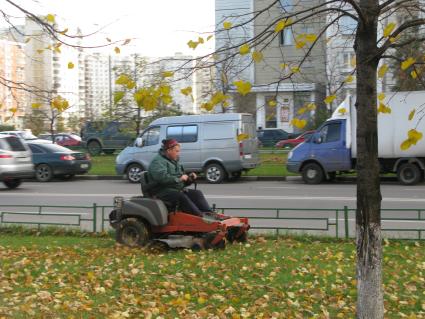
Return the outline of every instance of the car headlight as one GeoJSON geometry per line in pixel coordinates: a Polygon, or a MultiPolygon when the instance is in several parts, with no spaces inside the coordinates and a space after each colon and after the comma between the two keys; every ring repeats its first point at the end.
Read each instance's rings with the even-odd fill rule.
{"type": "Polygon", "coordinates": [[[288,160],[292,158],[293,154],[293,153],[292,149],[288,154],[288,160]]]}

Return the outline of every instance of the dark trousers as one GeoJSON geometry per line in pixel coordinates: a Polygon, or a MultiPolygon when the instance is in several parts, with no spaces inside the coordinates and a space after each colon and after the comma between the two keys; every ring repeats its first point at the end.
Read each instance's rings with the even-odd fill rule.
{"type": "Polygon", "coordinates": [[[159,197],[157,197],[166,202],[169,209],[173,210],[177,206],[181,211],[196,215],[202,215],[202,212],[210,212],[211,210],[209,205],[202,192],[198,190],[192,189],[187,189],[183,191],[174,191],[159,197]]]}

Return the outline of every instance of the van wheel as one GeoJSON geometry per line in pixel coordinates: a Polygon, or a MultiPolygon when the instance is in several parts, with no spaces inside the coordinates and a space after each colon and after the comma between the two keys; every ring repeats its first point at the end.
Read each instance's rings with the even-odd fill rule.
{"type": "Polygon", "coordinates": [[[141,175],[143,171],[143,167],[141,165],[137,164],[132,164],[128,167],[127,172],[127,179],[132,183],[139,183],[141,178],[141,175]]]}
{"type": "Polygon", "coordinates": [[[208,165],[207,165],[205,169],[205,177],[208,183],[214,184],[218,184],[222,182],[226,176],[226,172],[225,171],[221,165],[217,163],[213,163],[208,165]]]}
{"type": "Polygon", "coordinates": [[[53,171],[51,167],[49,165],[45,164],[40,164],[35,168],[35,172],[36,178],[39,182],[46,182],[50,181],[53,177],[53,171]]]}
{"type": "Polygon", "coordinates": [[[319,184],[323,181],[324,175],[322,169],[318,164],[314,163],[309,163],[304,166],[302,170],[302,175],[303,181],[307,184],[319,184]]]}
{"type": "Polygon", "coordinates": [[[418,183],[419,183],[422,178],[422,175],[420,170],[418,166],[412,163],[405,163],[401,165],[400,165],[397,171],[397,176],[400,183],[406,185],[414,185],[418,183]]]}
{"type": "Polygon", "coordinates": [[[130,219],[125,219],[121,221],[117,228],[116,233],[116,240],[120,243],[130,247],[141,247],[146,245],[149,239],[150,235],[149,229],[143,222],[133,218],[128,218],[130,219]]]}
{"type": "Polygon", "coordinates": [[[21,184],[21,180],[19,179],[10,179],[3,181],[3,182],[7,188],[11,189],[15,189],[16,188],[21,184]]]}
{"type": "Polygon", "coordinates": [[[100,154],[102,150],[100,143],[97,141],[90,141],[87,145],[87,149],[90,154],[90,155],[95,156],[100,155],[100,154]]]}

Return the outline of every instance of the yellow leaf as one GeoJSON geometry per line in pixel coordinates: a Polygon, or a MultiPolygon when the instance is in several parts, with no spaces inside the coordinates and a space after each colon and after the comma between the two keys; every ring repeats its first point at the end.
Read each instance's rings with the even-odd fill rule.
{"type": "Polygon", "coordinates": [[[123,43],[122,45],[126,45],[130,43],[131,39],[126,39],[123,43]]]}
{"type": "Polygon", "coordinates": [[[46,18],[46,21],[53,24],[55,21],[55,16],[52,14],[47,14],[45,18],[46,18]]]}
{"type": "Polygon", "coordinates": [[[161,101],[166,105],[171,104],[172,102],[172,97],[169,95],[164,95],[161,97],[161,101]]]}
{"type": "Polygon", "coordinates": [[[114,92],[114,101],[115,105],[117,103],[124,97],[125,93],[126,92],[120,91],[116,91],[118,92],[114,92]]]}
{"type": "Polygon", "coordinates": [[[270,100],[268,103],[269,106],[274,107],[278,104],[277,103],[276,100],[270,100]]]}
{"type": "Polygon", "coordinates": [[[347,77],[344,82],[347,83],[351,83],[353,81],[354,77],[351,75],[347,76],[347,77]]]}
{"type": "Polygon", "coordinates": [[[133,81],[129,81],[126,85],[126,86],[129,90],[133,89],[136,85],[137,84],[133,81]]]}
{"type": "Polygon", "coordinates": [[[391,112],[391,108],[390,108],[384,104],[385,103],[380,102],[378,108],[378,113],[381,113],[386,114],[386,113],[390,114],[391,112]]]}
{"type": "Polygon", "coordinates": [[[344,108],[340,108],[338,112],[342,115],[346,114],[347,112],[348,111],[344,108]]]}
{"type": "Polygon", "coordinates": [[[106,39],[108,42],[112,42],[112,40],[111,39],[107,37],[106,39]]]}
{"type": "Polygon", "coordinates": [[[204,39],[202,37],[198,37],[198,42],[199,44],[203,44],[204,43],[204,39]]]}
{"type": "Polygon", "coordinates": [[[238,92],[242,95],[244,96],[248,94],[251,90],[251,84],[250,82],[246,82],[242,80],[241,80],[233,82],[233,83],[236,87],[238,92]]]}
{"type": "Polygon", "coordinates": [[[417,73],[414,69],[410,74],[413,79],[416,79],[417,77],[417,73]]]}
{"type": "Polygon", "coordinates": [[[9,111],[13,113],[16,113],[17,109],[16,107],[12,107],[14,108],[10,108],[9,111]]]}
{"type": "Polygon", "coordinates": [[[311,111],[315,110],[316,108],[316,107],[315,103],[310,103],[307,105],[307,109],[311,111]]]}
{"type": "Polygon", "coordinates": [[[121,74],[115,81],[115,84],[120,85],[126,85],[131,81],[132,81],[130,77],[125,74],[121,74]]]}
{"type": "Polygon", "coordinates": [[[383,101],[385,98],[385,94],[382,92],[378,94],[378,99],[379,101],[383,101]]]}
{"type": "Polygon", "coordinates": [[[192,87],[189,86],[189,87],[184,88],[180,90],[183,95],[187,96],[191,94],[192,94],[192,87]]]}
{"type": "Polygon", "coordinates": [[[402,62],[401,65],[401,69],[404,70],[405,70],[415,63],[417,61],[414,58],[410,57],[409,58],[402,62]]]}
{"type": "Polygon", "coordinates": [[[198,301],[199,304],[204,304],[206,301],[206,299],[202,297],[199,297],[197,301],[198,301]]]}
{"type": "Polygon", "coordinates": [[[25,43],[27,43],[32,39],[30,38],[29,37],[25,39],[25,43]]]}
{"type": "Polygon", "coordinates": [[[336,98],[336,95],[329,95],[331,96],[327,96],[324,100],[325,103],[328,104],[332,103],[336,98]]]}
{"type": "Polygon", "coordinates": [[[285,63],[281,63],[280,66],[281,69],[285,69],[288,65],[285,63]]]}
{"type": "Polygon", "coordinates": [[[300,108],[297,112],[297,114],[301,115],[305,113],[307,109],[306,107],[304,107],[300,108]]]}
{"type": "Polygon", "coordinates": [[[41,103],[32,103],[31,106],[32,108],[36,109],[41,107],[41,103]]]}
{"type": "Polygon", "coordinates": [[[387,24],[384,29],[383,36],[385,37],[389,37],[392,32],[396,26],[396,24],[392,22],[388,24],[387,24]]]}
{"type": "Polygon", "coordinates": [[[401,150],[406,150],[410,148],[412,144],[410,140],[408,139],[404,141],[403,141],[400,146],[401,150]]]}
{"type": "Polygon", "coordinates": [[[292,73],[296,73],[300,72],[300,67],[298,66],[293,66],[295,67],[291,67],[291,71],[292,73]]]}
{"type": "Polygon", "coordinates": [[[317,40],[317,35],[315,34],[309,34],[305,35],[305,37],[306,41],[311,42],[313,42],[317,40]]]}
{"type": "Polygon", "coordinates": [[[249,53],[250,52],[250,48],[248,44],[246,44],[242,45],[239,49],[239,53],[242,55],[245,55],[249,53]]]}
{"type": "Polygon", "coordinates": [[[408,138],[412,140],[414,145],[417,141],[421,139],[422,139],[423,134],[415,129],[412,129],[408,131],[408,138]]]}
{"type": "Polygon", "coordinates": [[[254,51],[253,53],[252,51],[252,58],[254,62],[258,63],[262,61],[263,59],[263,55],[262,53],[258,51],[254,51]]]}
{"type": "Polygon", "coordinates": [[[409,113],[408,120],[411,121],[412,120],[415,114],[415,109],[414,109],[409,113]]]}
{"type": "Polygon", "coordinates": [[[207,38],[207,42],[208,41],[213,38],[213,35],[209,35],[207,38]]]}
{"type": "Polygon", "coordinates": [[[172,77],[174,74],[174,72],[170,71],[164,71],[163,73],[162,71],[162,76],[163,78],[172,77]]]}
{"type": "Polygon", "coordinates": [[[388,69],[389,68],[387,64],[383,64],[378,70],[378,76],[379,78],[383,78],[386,73],[388,69]]]}
{"type": "Polygon", "coordinates": [[[121,52],[119,47],[116,47],[115,46],[114,51],[116,54],[120,54],[120,52],[121,52]]]}
{"type": "Polygon", "coordinates": [[[290,19],[283,19],[279,21],[278,21],[276,25],[275,24],[274,32],[277,33],[281,31],[286,27],[290,25],[292,23],[290,19]]]}
{"type": "Polygon", "coordinates": [[[68,28],[63,29],[65,30],[59,32],[60,34],[64,35],[68,32],[68,28]]]}
{"type": "Polygon", "coordinates": [[[69,62],[68,65],[68,69],[73,69],[74,68],[74,64],[71,62],[69,62]]]}
{"type": "Polygon", "coordinates": [[[214,105],[209,102],[205,102],[207,103],[202,103],[201,106],[201,108],[206,109],[204,110],[211,111],[214,107],[214,105]]]}
{"type": "Polygon", "coordinates": [[[237,141],[240,142],[249,138],[249,135],[244,133],[240,133],[242,134],[237,135],[237,141]]]}
{"type": "Polygon", "coordinates": [[[353,67],[357,66],[356,65],[356,56],[353,56],[350,61],[350,65],[353,67]]]}
{"type": "Polygon", "coordinates": [[[55,52],[60,54],[61,52],[61,51],[60,47],[55,47],[54,50],[55,52]]]}
{"type": "Polygon", "coordinates": [[[223,28],[226,30],[228,30],[232,27],[232,23],[227,21],[226,20],[223,24],[223,28]]]}
{"type": "Polygon", "coordinates": [[[197,45],[198,47],[198,42],[195,42],[191,40],[187,42],[187,46],[188,44],[189,48],[196,49],[197,45]]]}
{"type": "Polygon", "coordinates": [[[308,122],[304,119],[301,120],[297,118],[293,118],[291,121],[291,125],[292,125],[300,129],[304,128],[307,123],[308,122]]]}
{"type": "Polygon", "coordinates": [[[297,49],[303,48],[305,46],[306,42],[302,41],[298,41],[300,40],[296,41],[295,46],[297,49]]]}

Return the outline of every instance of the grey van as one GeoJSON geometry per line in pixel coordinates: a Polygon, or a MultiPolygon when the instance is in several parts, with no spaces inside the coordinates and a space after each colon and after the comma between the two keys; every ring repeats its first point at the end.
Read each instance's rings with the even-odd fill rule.
{"type": "Polygon", "coordinates": [[[21,184],[21,179],[26,178],[30,178],[34,176],[34,169],[31,152],[26,144],[19,137],[11,135],[6,135],[0,134],[0,179],[8,188],[13,189],[17,187],[21,184]]]}
{"type": "Polygon", "coordinates": [[[237,113],[190,115],[159,118],[151,123],[148,128],[141,133],[133,145],[124,149],[116,158],[116,174],[126,174],[129,182],[139,182],[142,171],[146,170],[160,148],[162,140],[166,138],[176,138],[181,145],[181,156],[180,160],[186,171],[191,172],[204,173],[206,180],[211,183],[220,183],[227,177],[239,178],[242,172],[254,168],[259,164],[258,145],[255,128],[255,120],[251,114],[237,113]],[[246,134],[246,139],[238,141],[239,134],[246,134]]]}

